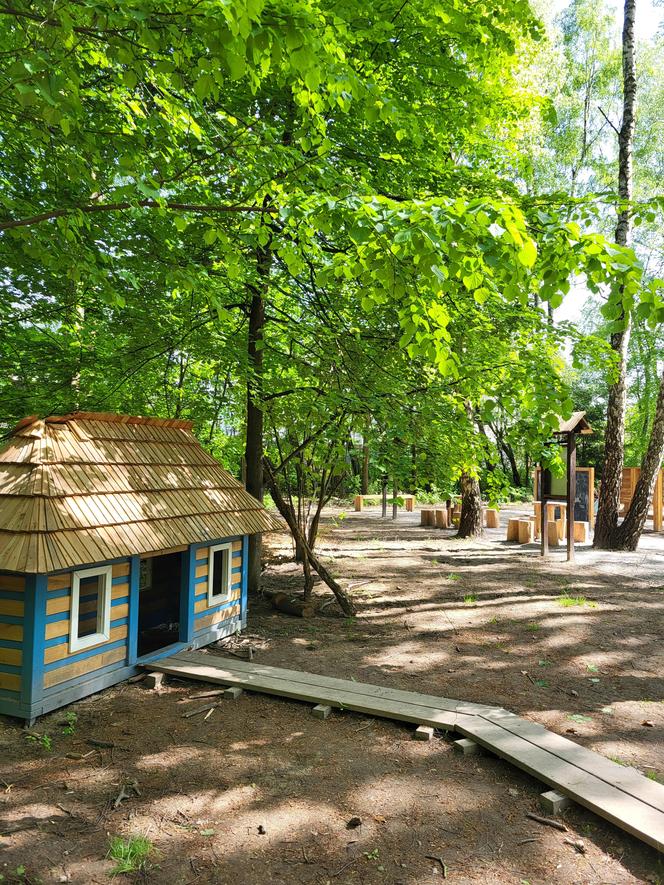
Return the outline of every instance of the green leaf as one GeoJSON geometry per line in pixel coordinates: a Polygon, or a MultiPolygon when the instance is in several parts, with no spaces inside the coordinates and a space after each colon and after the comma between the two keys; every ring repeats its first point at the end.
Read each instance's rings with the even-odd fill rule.
{"type": "Polygon", "coordinates": [[[531,267],[534,265],[537,258],[537,249],[534,242],[530,239],[526,239],[517,254],[520,262],[526,267],[531,267]]]}

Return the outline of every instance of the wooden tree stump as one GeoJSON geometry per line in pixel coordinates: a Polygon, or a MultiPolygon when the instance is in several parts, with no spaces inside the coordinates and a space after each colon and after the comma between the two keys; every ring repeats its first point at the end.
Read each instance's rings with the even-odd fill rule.
{"type": "Polygon", "coordinates": [[[519,518],[508,518],[506,541],[519,542],[519,518]]]}
{"type": "Polygon", "coordinates": [[[435,525],[435,512],[434,508],[421,508],[421,526],[431,526],[435,525]]]}
{"type": "Polygon", "coordinates": [[[494,508],[487,508],[485,511],[485,524],[487,528],[500,528],[500,518],[498,510],[494,508]]]}
{"type": "Polygon", "coordinates": [[[518,539],[520,544],[533,543],[533,523],[530,518],[518,520],[518,539]]]}
{"type": "Polygon", "coordinates": [[[574,542],[587,543],[589,538],[589,522],[585,521],[575,522],[574,525],[574,542]]]}
{"type": "Polygon", "coordinates": [[[448,528],[447,512],[447,508],[435,509],[435,523],[437,528],[448,528]]]}

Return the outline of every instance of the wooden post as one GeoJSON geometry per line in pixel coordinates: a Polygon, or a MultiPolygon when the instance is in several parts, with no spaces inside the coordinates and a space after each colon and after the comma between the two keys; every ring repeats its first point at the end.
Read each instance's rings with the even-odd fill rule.
{"type": "Polygon", "coordinates": [[[386,474],[382,474],[382,518],[386,518],[387,514],[387,486],[388,478],[386,474]]]}
{"type": "Polygon", "coordinates": [[[595,481],[595,471],[593,466],[588,469],[589,499],[589,517],[588,519],[591,531],[594,529],[595,515],[594,511],[595,495],[594,483],[595,481]]]}
{"type": "Polygon", "coordinates": [[[574,433],[567,433],[567,562],[573,562],[575,558],[574,543],[574,512],[576,496],[576,437],[574,433]]]}
{"type": "Polygon", "coordinates": [[[398,491],[398,486],[396,477],[393,477],[393,491],[392,514],[392,519],[395,520],[397,519],[397,515],[398,507],[397,503],[398,491]]]}
{"type": "Polygon", "coordinates": [[[544,493],[543,485],[542,484],[541,497],[541,556],[545,558],[548,554],[548,508],[544,493]]]}

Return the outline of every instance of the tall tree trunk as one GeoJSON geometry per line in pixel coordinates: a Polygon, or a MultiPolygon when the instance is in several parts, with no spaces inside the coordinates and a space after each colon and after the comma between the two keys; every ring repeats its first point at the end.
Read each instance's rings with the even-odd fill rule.
{"type": "Polygon", "coordinates": [[[366,433],[363,437],[362,456],[362,468],[360,490],[360,494],[365,495],[369,494],[369,451],[368,436],[366,433]]]}
{"type": "MultiPolygon", "coordinates": [[[[609,391],[602,477],[594,539],[594,547],[611,550],[618,541],[617,528],[624,455],[626,399],[627,352],[630,334],[630,319],[623,313],[618,319],[623,328],[611,335],[611,346],[618,359],[617,376],[609,391]]],[[[636,87],[635,52],[634,40],[636,0],[625,0],[622,43],[623,95],[623,114],[619,137],[619,157],[618,190],[620,201],[615,237],[616,243],[623,246],[628,244],[630,237],[630,208],[626,203],[632,198],[632,156],[635,122],[636,87]]]]}
{"type": "Polygon", "coordinates": [[[468,472],[463,472],[460,479],[461,489],[461,505],[462,509],[458,532],[457,536],[461,538],[476,537],[482,534],[481,492],[478,479],[468,472]]]}
{"type": "MultiPolygon", "coordinates": [[[[259,283],[253,288],[249,314],[246,442],[245,456],[246,464],[246,490],[259,501],[263,502],[263,407],[262,403],[263,385],[263,341],[265,322],[265,307],[264,298],[269,282],[271,255],[270,246],[257,248],[256,258],[259,283]]],[[[262,543],[262,538],[260,534],[249,536],[248,553],[248,592],[257,592],[260,586],[262,543]]]]}
{"type": "Polygon", "coordinates": [[[635,488],[628,512],[623,521],[616,529],[612,549],[629,550],[636,550],[646,520],[658,474],[664,457],[664,373],[661,378],[655,416],[647,450],[642,462],[640,475],[635,488]]]}
{"type": "Polygon", "coordinates": [[[521,486],[521,476],[518,467],[514,451],[510,443],[506,441],[501,437],[499,444],[509,464],[512,477],[512,485],[517,488],[521,486]]]}
{"type": "MultiPolygon", "coordinates": [[[[461,493],[461,515],[457,537],[463,538],[476,537],[482,534],[481,492],[478,479],[468,471],[464,471],[460,477],[461,493]]],[[[471,402],[466,399],[465,410],[468,421],[469,430],[473,429],[474,425],[480,421],[475,416],[471,402]]],[[[486,435],[483,427],[481,427],[482,432],[486,435]]]]}

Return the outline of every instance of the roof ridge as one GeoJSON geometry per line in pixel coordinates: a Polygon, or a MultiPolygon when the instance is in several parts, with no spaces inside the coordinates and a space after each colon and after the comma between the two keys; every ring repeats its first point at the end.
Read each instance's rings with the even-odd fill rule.
{"type": "Polygon", "coordinates": [[[46,423],[67,423],[71,421],[88,420],[111,423],[128,424],[137,424],[175,428],[189,430],[193,429],[193,421],[183,419],[165,418],[150,416],[139,416],[108,412],[90,412],[78,410],[61,416],[57,415],[48,416],[44,419],[46,423]]]}

